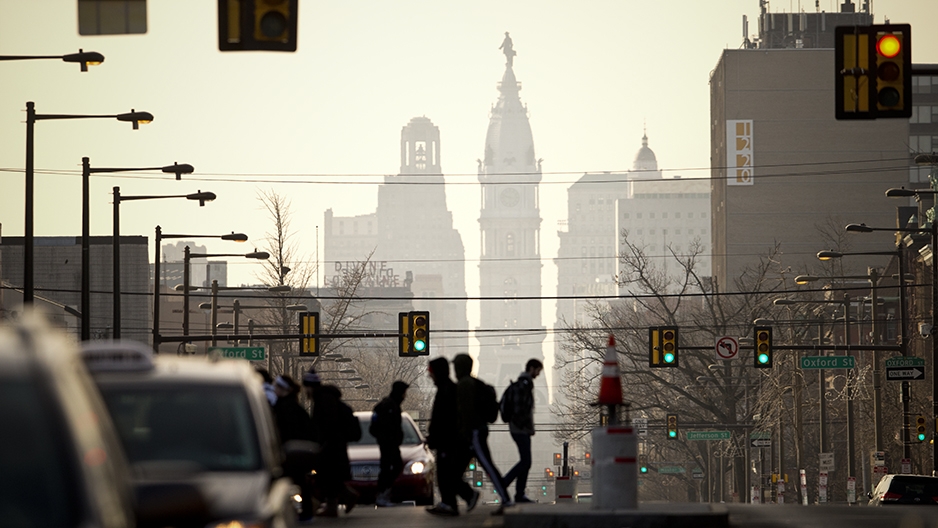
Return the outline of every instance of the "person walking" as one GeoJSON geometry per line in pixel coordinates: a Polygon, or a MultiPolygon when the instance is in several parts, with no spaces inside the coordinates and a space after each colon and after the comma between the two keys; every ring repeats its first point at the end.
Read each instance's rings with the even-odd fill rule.
{"type": "Polygon", "coordinates": [[[409,385],[402,381],[394,381],[389,396],[383,399],[374,407],[369,432],[376,438],[379,448],[380,458],[378,479],[376,487],[376,506],[383,507],[392,506],[391,495],[391,488],[393,483],[401,473],[403,469],[403,462],[400,451],[400,447],[403,441],[403,434],[401,412],[401,405],[405,398],[409,385]]]}
{"type": "Polygon", "coordinates": [[[497,401],[495,401],[494,392],[490,395],[491,387],[471,375],[473,360],[468,354],[457,354],[452,361],[457,379],[457,425],[461,436],[469,445],[472,451],[460,460],[460,470],[464,472],[473,454],[492,482],[496,492],[502,501],[495,514],[501,515],[505,508],[514,505],[502,484],[502,476],[493,462],[487,442],[489,421],[486,416],[488,405],[494,405],[497,416],[497,401]]]}
{"type": "MultiPolygon", "coordinates": [[[[300,386],[288,375],[277,376],[271,385],[277,399],[272,409],[281,444],[294,440],[313,441],[313,430],[311,418],[303,408],[298,401],[300,386]]],[[[314,511],[312,492],[312,486],[308,476],[310,468],[296,468],[287,475],[300,488],[301,502],[300,521],[306,522],[312,519],[314,511]]]]}
{"type": "Polygon", "coordinates": [[[508,416],[509,432],[518,449],[519,455],[519,462],[506,473],[503,480],[503,486],[507,489],[512,482],[516,480],[515,503],[530,503],[534,501],[527,497],[525,492],[528,475],[532,463],[531,438],[535,433],[533,414],[534,410],[534,404],[533,381],[539,376],[543,369],[543,365],[541,361],[532,358],[526,364],[525,369],[506,391],[502,407],[503,413],[507,412],[508,416]]]}
{"type": "Polygon", "coordinates": [[[428,372],[437,389],[432,408],[426,441],[427,446],[436,451],[436,464],[441,501],[435,505],[427,508],[428,513],[444,516],[455,516],[459,514],[456,496],[463,498],[467,504],[466,512],[471,511],[477,504],[481,493],[473,488],[462,477],[466,464],[460,466],[460,462],[471,458],[469,446],[458,433],[456,385],[450,378],[449,362],[446,358],[440,357],[429,362],[428,372]]]}
{"type": "Polygon", "coordinates": [[[361,431],[358,420],[349,406],[341,401],[341,391],[334,385],[322,384],[318,375],[312,367],[309,372],[304,375],[303,382],[308,389],[313,401],[313,409],[311,418],[313,429],[313,440],[320,445],[319,463],[316,468],[316,478],[323,497],[324,504],[318,514],[325,517],[337,517],[339,500],[343,502],[348,514],[354,508],[355,498],[345,484],[351,479],[351,471],[346,444],[361,439],[361,431]]]}

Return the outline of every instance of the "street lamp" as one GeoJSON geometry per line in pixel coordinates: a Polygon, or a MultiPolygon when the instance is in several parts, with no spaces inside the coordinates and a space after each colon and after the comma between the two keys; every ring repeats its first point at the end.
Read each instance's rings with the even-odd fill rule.
{"type": "MultiPolygon", "coordinates": [[[[102,118],[107,119],[116,119],[123,122],[131,122],[135,130],[139,128],[139,123],[150,123],[153,119],[153,115],[147,112],[136,112],[133,108],[130,113],[103,115],[63,114],[36,114],[34,102],[26,102],[27,109],[26,133],[25,190],[25,200],[24,209],[25,213],[24,230],[24,304],[32,304],[34,296],[34,126],[36,121],[47,120],[86,119],[102,118]]],[[[83,310],[84,315],[83,321],[89,320],[88,313],[83,310]]],[[[94,62],[86,60],[83,64],[94,62]]]]}
{"type": "MultiPolygon", "coordinates": [[[[938,252],[938,220],[935,216],[938,211],[933,205],[929,227],[907,232],[930,232],[931,236],[932,300],[932,323],[933,333],[938,325],[938,261],[936,261],[936,252],[938,252]]],[[[933,410],[932,423],[934,428],[938,419],[938,338],[932,333],[930,336],[932,343],[932,363],[933,373],[932,388],[933,410]]],[[[935,195],[938,191],[934,190],[920,190],[890,189],[886,192],[887,197],[904,196],[910,196],[909,192],[913,193],[917,200],[921,200],[921,195],[929,194],[935,195]]],[[[915,163],[921,165],[938,165],[938,156],[931,154],[919,154],[914,159],[915,163]]],[[[938,474],[938,438],[932,437],[933,451],[933,474],[938,474]]],[[[935,170],[931,171],[930,177],[933,187],[936,183],[935,170]]],[[[903,231],[901,228],[896,231],[903,231]]],[[[908,421],[908,414],[905,419],[908,421]]]]}
{"type": "MultiPolygon", "coordinates": [[[[217,304],[218,295],[218,291],[224,289],[255,289],[253,288],[235,288],[237,287],[226,288],[217,286],[217,280],[213,280],[212,293],[212,301],[200,303],[199,308],[203,310],[211,310],[213,325],[217,318],[217,314],[220,308],[230,308],[234,315],[234,321],[233,328],[236,335],[239,331],[240,313],[242,309],[254,309],[261,310],[275,308],[271,306],[261,306],[241,305],[239,300],[234,300],[233,305],[229,307],[222,307],[217,304]]],[[[303,304],[286,305],[286,310],[303,312],[308,311],[307,305],[303,304]]],[[[268,292],[287,292],[293,289],[289,286],[283,285],[266,288],[268,292]]],[[[200,289],[197,287],[190,289],[200,289]]]]}
{"type": "MultiPolygon", "coordinates": [[[[119,187],[115,186],[113,190],[113,210],[112,259],[113,271],[112,275],[113,283],[112,291],[113,295],[113,318],[114,338],[118,340],[121,336],[121,286],[120,227],[120,205],[122,201],[130,201],[175,198],[181,198],[198,201],[200,206],[204,206],[206,202],[215,200],[216,196],[213,192],[199,192],[183,195],[153,195],[121,196],[119,187]]],[[[183,173],[189,174],[194,171],[191,165],[179,165],[175,164],[172,166],[162,167],[161,171],[175,173],[178,180],[183,173]]]]}
{"type": "Polygon", "coordinates": [[[73,63],[79,63],[81,72],[88,72],[88,65],[98,65],[104,62],[104,56],[100,53],[91,51],[86,53],[80,48],[78,53],[67,54],[63,55],[0,55],[0,61],[17,61],[30,60],[53,59],[60,59],[64,62],[73,63]]]}
{"type": "MultiPolygon", "coordinates": [[[[173,238],[219,238],[217,239],[239,242],[244,242],[248,240],[248,235],[241,233],[233,233],[222,235],[198,235],[176,234],[163,234],[160,226],[156,226],[155,231],[155,250],[154,273],[154,294],[153,323],[153,343],[154,351],[158,353],[160,344],[160,258],[161,248],[160,246],[162,239],[173,238]]],[[[188,319],[188,311],[184,317],[188,319]]]]}
{"type": "Polygon", "coordinates": [[[192,254],[189,245],[184,248],[184,298],[183,331],[185,336],[189,336],[189,292],[192,288],[189,286],[190,280],[190,258],[236,257],[242,257],[252,259],[265,260],[270,257],[269,253],[261,251],[257,251],[243,254],[233,254],[229,253],[223,254],[192,254]]]}
{"type": "MultiPolygon", "coordinates": [[[[90,166],[90,161],[89,157],[82,157],[82,224],[81,247],[81,310],[84,315],[82,322],[81,338],[83,342],[90,339],[90,222],[90,174],[104,173],[127,172],[159,170],[165,173],[174,173],[178,180],[183,173],[191,173],[193,170],[192,166],[175,164],[171,166],[161,167],[129,168],[94,168],[90,166]]],[[[115,328],[116,336],[119,337],[119,328],[115,328]]],[[[113,293],[118,296],[118,291],[113,293]]],[[[116,240],[111,242],[117,244],[116,240]]]]}
{"type": "MultiPolygon", "coordinates": [[[[850,255],[865,254],[897,255],[899,264],[900,319],[900,352],[902,356],[907,356],[908,352],[907,326],[908,322],[906,298],[904,252],[901,247],[897,247],[895,252],[881,252],[849,253],[850,255]]],[[[859,224],[850,224],[845,227],[845,232],[864,233],[870,233],[876,231],[881,231],[915,233],[926,233],[931,232],[932,248],[938,247],[938,232],[934,221],[930,228],[925,229],[904,227],[886,228],[870,227],[863,223],[859,224]]],[[[911,388],[908,380],[902,380],[901,385],[903,408],[903,458],[911,458],[911,448],[909,414],[909,397],[911,388]]],[[[935,309],[935,296],[938,292],[938,271],[933,263],[932,270],[932,280],[933,314],[935,309]]],[[[822,252],[817,255],[819,259],[826,260],[821,256],[832,258],[838,256],[837,252],[822,252]]],[[[933,365],[938,356],[938,346],[933,341],[933,365]]],[[[938,395],[938,385],[933,385],[933,390],[938,395]]],[[[878,361],[878,353],[874,357],[874,361],[878,361]]]]}

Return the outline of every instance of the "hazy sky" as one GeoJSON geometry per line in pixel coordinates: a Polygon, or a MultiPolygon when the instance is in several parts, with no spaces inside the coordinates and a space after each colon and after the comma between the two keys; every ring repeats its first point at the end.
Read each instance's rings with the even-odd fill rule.
{"type": "MultiPolygon", "coordinates": [[[[122,234],[152,237],[157,223],[167,232],[209,234],[242,231],[258,242],[271,226],[256,197],[259,189],[272,189],[291,197],[297,238],[310,259],[315,259],[315,231],[328,207],[341,216],[371,213],[376,207],[376,185],[382,175],[398,173],[400,130],[414,116],[427,116],[440,128],[442,166],[448,183],[471,185],[448,186],[449,205],[466,246],[468,294],[478,294],[479,212],[475,159],[482,157],[490,106],[495,102],[505,60],[498,47],[509,30],[517,53],[513,66],[529,111],[537,158],[543,158],[542,217],[543,295],[556,295],[557,222],[566,216],[565,190],[582,172],[628,170],[641,143],[643,123],[665,176],[706,177],[709,172],[709,76],[724,48],[738,48],[742,41],[742,14],[750,17],[750,35],[758,32],[759,0],[486,1],[482,0],[300,1],[298,52],[218,52],[215,0],[150,0],[146,35],[79,37],[76,0],[0,0],[0,54],[65,54],[82,49],[102,52],[107,60],[87,73],[59,61],[0,62],[0,222],[3,236],[23,235],[24,102],[34,100],[38,113],[114,114],[136,109],[152,112],[156,120],[138,130],[112,120],[44,121],[36,124],[36,169],[56,172],[36,176],[36,236],[80,234],[80,162],[87,155],[95,167],[146,167],[178,162],[194,164],[197,173],[180,182],[155,174],[94,177],[91,185],[92,235],[111,234],[111,187],[119,185],[123,194],[181,194],[210,189],[219,199],[202,208],[179,199],[122,204],[122,234]]],[[[938,64],[938,31],[918,21],[938,21],[936,0],[874,0],[875,21],[912,22],[914,62],[938,64]]],[[[230,260],[229,283],[254,283],[256,264],[230,260]]],[[[772,1],[771,12],[815,10],[814,2],[772,1]]],[[[251,251],[249,246],[207,240],[209,252],[251,251]]],[[[544,301],[544,324],[554,323],[554,302],[544,301]]],[[[820,9],[837,12],[839,1],[820,0],[820,9]]],[[[478,306],[470,306],[470,328],[478,323],[478,306]]]]}

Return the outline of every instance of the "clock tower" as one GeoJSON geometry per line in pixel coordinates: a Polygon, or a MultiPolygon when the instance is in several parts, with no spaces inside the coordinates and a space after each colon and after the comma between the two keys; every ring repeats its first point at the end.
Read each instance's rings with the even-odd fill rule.
{"type": "Polygon", "coordinates": [[[528,359],[535,358],[543,361],[542,343],[545,335],[541,317],[541,287],[539,185],[541,178],[541,161],[535,157],[533,139],[526,108],[518,96],[522,86],[516,79],[513,70],[514,51],[506,34],[507,47],[502,44],[507,60],[503,78],[497,86],[499,97],[492,109],[485,144],[484,159],[479,160],[478,177],[481,187],[480,227],[481,231],[480,284],[481,298],[495,298],[481,301],[480,330],[476,335],[480,345],[478,364],[479,377],[501,389],[521,373],[528,359]]]}

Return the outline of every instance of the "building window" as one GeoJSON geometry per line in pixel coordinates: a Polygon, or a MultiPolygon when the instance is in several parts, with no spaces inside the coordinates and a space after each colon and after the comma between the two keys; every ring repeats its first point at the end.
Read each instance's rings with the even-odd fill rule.
{"type": "Polygon", "coordinates": [[[637,213],[636,217],[637,219],[641,219],[643,217],[641,212],[640,212],[638,213],[637,213]]]}
{"type": "Polygon", "coordinates": [[[694,217],[694,213],[693,212],[689,212],[688,214],[688,218],[692,218],[694,217]]]}
{"type": "Polygon", "coordinates": [[[701,213],[701,218],[705,218],[707,217],[707,213],[706,212],[702,212],[704,213],[701,213]]]}
{"type": "Polygon", "coordinates": [[[929,106],[917,106],[913,105],[912,110],[912,115],[909,120],[910,123],[931,123],[932,119],[933,107],[929,106]]]}
{"type": "Polygon", "coordinates": [[[655,231],[657,230],[654,229],[650,229],[649,232],[650,235],[655,235],[655,231]]]}
{"type": "Polygon", "coordinates": [[[664,219],[668,218],[668,214],[667,212],[663,212],[662,214],[662,218],[664,219]]]}
{"type": "Polygon", "coordinates": [[[623,213],[622,217],[624,218],[622,219],[628,219],[630,218],[630,214],[628,213],[623,213]]]}
{"type": "Polygon", "coordinates": [[[637,229],[637,230],[636,234],[640,236],[643,235],[643,229],[637,229]]]}
{"type": "Polygon", "coordinates": [[[652,212],[648,214],[650,219],[654,219],[655,218],[655,214],[656,213],[652,212]]]}
{"type": "Polygon", "coordinates": [[[917,153],[928,153],[932,152],[933,140],[933,136],[909,136],[909,144],[910,152],[917,153]]]}
{"type": "Polygon", "coordinates": [[[681,213],[679,212],[675,212],[675,217],[676,219],[680,219],[681,217],[681,213]]]}
{"type": "Polygon", "coordinates": [[[681,230],[679,229],[675,229],[675,235],[679,235],[681,234],[681,230]]]}

